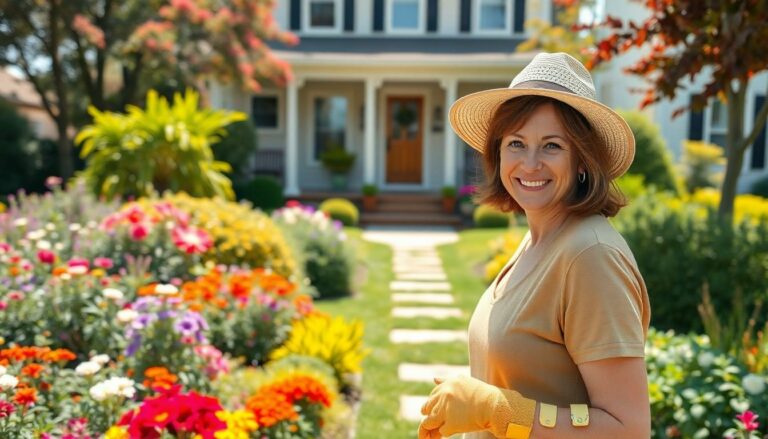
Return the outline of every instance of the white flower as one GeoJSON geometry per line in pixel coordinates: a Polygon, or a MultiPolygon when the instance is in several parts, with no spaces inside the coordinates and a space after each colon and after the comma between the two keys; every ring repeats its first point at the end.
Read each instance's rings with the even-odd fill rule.
{"type": "Polygon", "coordinates": [[[698,355],[697,360],[699,365],[704,368],[707,368],[712,365],[715,359],[715,355],[710,352],[704,351],[698,355]]]}
{"type": "Polygon", "coordinates": [[[39,240],[36,245],[37,249],[42,250],[50,250],[52,246],[50,242],[46,240],[39,240]]]}
{"type": "Polygon", "coordinates": [[[748,374],[742,378],[742,385],[745,391],[750,394],[755,395],[762,393],[765,389],[766,382],[764,378],[754,374],[748,374]]]}
{"type": "Polygon", "coordinates": [[[80,224],[76,223],[73,223],[69,225],[69,230],[73,232],[77,232],[78,231],[82,228],[80,224]]]}
{"type": "Polygon", "coordinates": [[[18,379],[14,376],[8,374],[0,375],[0,390],[4,390],[3,391],[15,388],[18,384],[18,379]]]}
{"type": "Polygon", "coordinates": [[[98,227],[98,223],[92,220],[86,223],[86,226],[89,228],[94,229],[98,227]]]}
{"type": "Polygon", "coordinates": [[[103,296],[107,298],[116,301],[121,300],[125,297],[122,291],[115,288],[107,288],[103,290],[102,291],[103,296]]]}
{"type": "Polygon", "coordinates": [[[63,280],[69,280],[73,277],[68,273],[64,273],[60,275],[59,278],[63,280]]]}
{"type": "Polygon", "coordinates": [[[90,361],[98,364],[103,366],[103,365],[107,364],[110,360],[109,356],[105,354],[99,354],[101,355],[96,355],[91,358],[90,361]]]}
{"type": "Polygon", "coordinates": [[[178,293],[178,288],[175,286],[171,284],[158,284],[155,288],[155,293],[159,295],[173,295],[177,293],[178,293]]]}
{"type": "Polygon", "coordinates": [[[91,361],[87,361],[79,364],[75,369],[76,373],[81,376],[90,376],[95,374],[101,369],[101,365],[95,362],[91,361]]]}
{"type": "Polygon", "coordinates": [[[45,225],[45,229],[49,231],[54,231],[56,227],[55,224],[49,222],[45,225]]]}
{"type": "Polygon", "coordinates": [[[118,311],[116,315],[118,322],[126,324],[132,322],[138,317],[138,313],[134,310],[130,309],[123,309],[118,311]]]}
{"type": "Polygon", "coordinates": [[[65,247],[63,243],[59,242],[57,242],[54,246],[55,249],[60,251],[61,250],[65,249],[63,248],[65,247]]]}
{"type": "Polygon", "coordinates": [[[83,275],[87,273],[89,269],[85,266],[81,265],[75,265],[77,266],[72,266],[68,267],[67,272],[71,275],[83,275]]]}
{"type": "Polygon", "coordinates": [[[13,225],[17,227],[23,227],[27,225],[29,223],[28,222],[27,218],[19,218],[13,221],[13,225]]]}
{"type": "Polygon", "coordinates": [[[135,394],[134,381],[123,377],[114,377],[97,384],[90,388],[89,392],[92,398],[97,401],[103,401],[108,398],[113,397],[119,397],[132,398],[135,394]]]}
{"type": "Polygon", "coordinates": [[[5,367],[0,365],[0,376],[2,376],[6,374],[7,370],[5,367]]]}
{"type": "Polygon", "coordinates": [[[705,407],[699,404],[694,404],[691,408],[690,410],[691,414],[694,418],[699,418],[704,415],[706,411],[705,407]]]}
{"type": "Polygon", "coordinates": [[[43,229],[39,229],[37,230],[31,231],[26,234],[26,238],[33,241],[38,240],[42,238],[46,235],[46,231],[43,229]]]}

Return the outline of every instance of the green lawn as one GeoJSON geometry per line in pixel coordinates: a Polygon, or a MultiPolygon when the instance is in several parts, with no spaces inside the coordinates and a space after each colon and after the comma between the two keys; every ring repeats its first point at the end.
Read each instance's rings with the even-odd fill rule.
{"type": "Polygon", "coordinates": [[[416,319],[395,319],[391,317],[392,302],[390,296],[389,283],[393,278],[391,262],[392,250],[388,246],[363,241],[361,229],[347,228],[346,233],[357,246],[358,259],[365,275],[355,297],[330,301],[319,301],[316,307],[331,314],[360,319],[365,322],[365,344],[372,351],[363,364],[363,400],[357,424],[357,437],[361,439],[386,437],[391,438],[415,438],[417,425],[403,420],[398,416],[400,394],[425,395],[433,388],[431,384],[400,382],[397,377],[397,367],[400,362],[467,364],[466,346],[462,343],[413,345],[394,345],[389,342],[389,333],[392,328],[415,329],[465,329],[477,300],[486,286],[481,275],[481,267],[489,251],[489,242],[504,233],[504,229],[467,230],[460,233],[460,242],[438,248],[458,306],[464,313],[464,317],[446,320],[416,319]]]}

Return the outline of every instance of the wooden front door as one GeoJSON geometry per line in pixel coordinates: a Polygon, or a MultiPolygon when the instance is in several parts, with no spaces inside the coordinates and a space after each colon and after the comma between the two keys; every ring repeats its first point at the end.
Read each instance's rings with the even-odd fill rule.
{"type": "Polygon", "coordinates": [[[403,183],[418,184],[422,182],[422,154],[423,120],[422,113],[423,103],[421,97],[388,97],[387,102],[386,145],[386,183],[403,183]]]}

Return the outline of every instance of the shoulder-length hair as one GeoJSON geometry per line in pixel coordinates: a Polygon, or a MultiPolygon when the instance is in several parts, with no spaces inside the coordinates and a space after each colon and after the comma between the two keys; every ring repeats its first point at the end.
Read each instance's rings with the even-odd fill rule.
{"type": "Polygon", "coordinates": [[[522,213],[523,209],[509,193],[503,185],[500,175],[500,149],[502,139],[508,134],[524,125],[537,108],[545,104],[553,104],[556,114],[575,153],[575,163],[585,168],[587,176],[584,182],[575,181],[572,191],[565,204],[568,211],[579,216],[586,216],[599,213],[608,217],[616,215],[620,209],[626,205],[626,199],[608,175],[609,163],[610,158],[600,139],[587,120],[582,114],[563,102],[545,96],[521,96],[507,101],[499,106],[490,121],[486,137],[483,158],[484,181],[480,183],[475,198],[478,203],[489,204],[502,211],[522,213]]]}

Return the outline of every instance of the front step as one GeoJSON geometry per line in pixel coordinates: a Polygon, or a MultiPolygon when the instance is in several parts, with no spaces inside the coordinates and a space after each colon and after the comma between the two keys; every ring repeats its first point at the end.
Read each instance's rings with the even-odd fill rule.
{"type": "Polygon", "coordinates": [[[363,212],[360,217],[360,223],[363,225],[440,225],[457,227],[461,226],[462,222],[461,217],[455,214],[435,213],[401,212],[363,212]]]}

